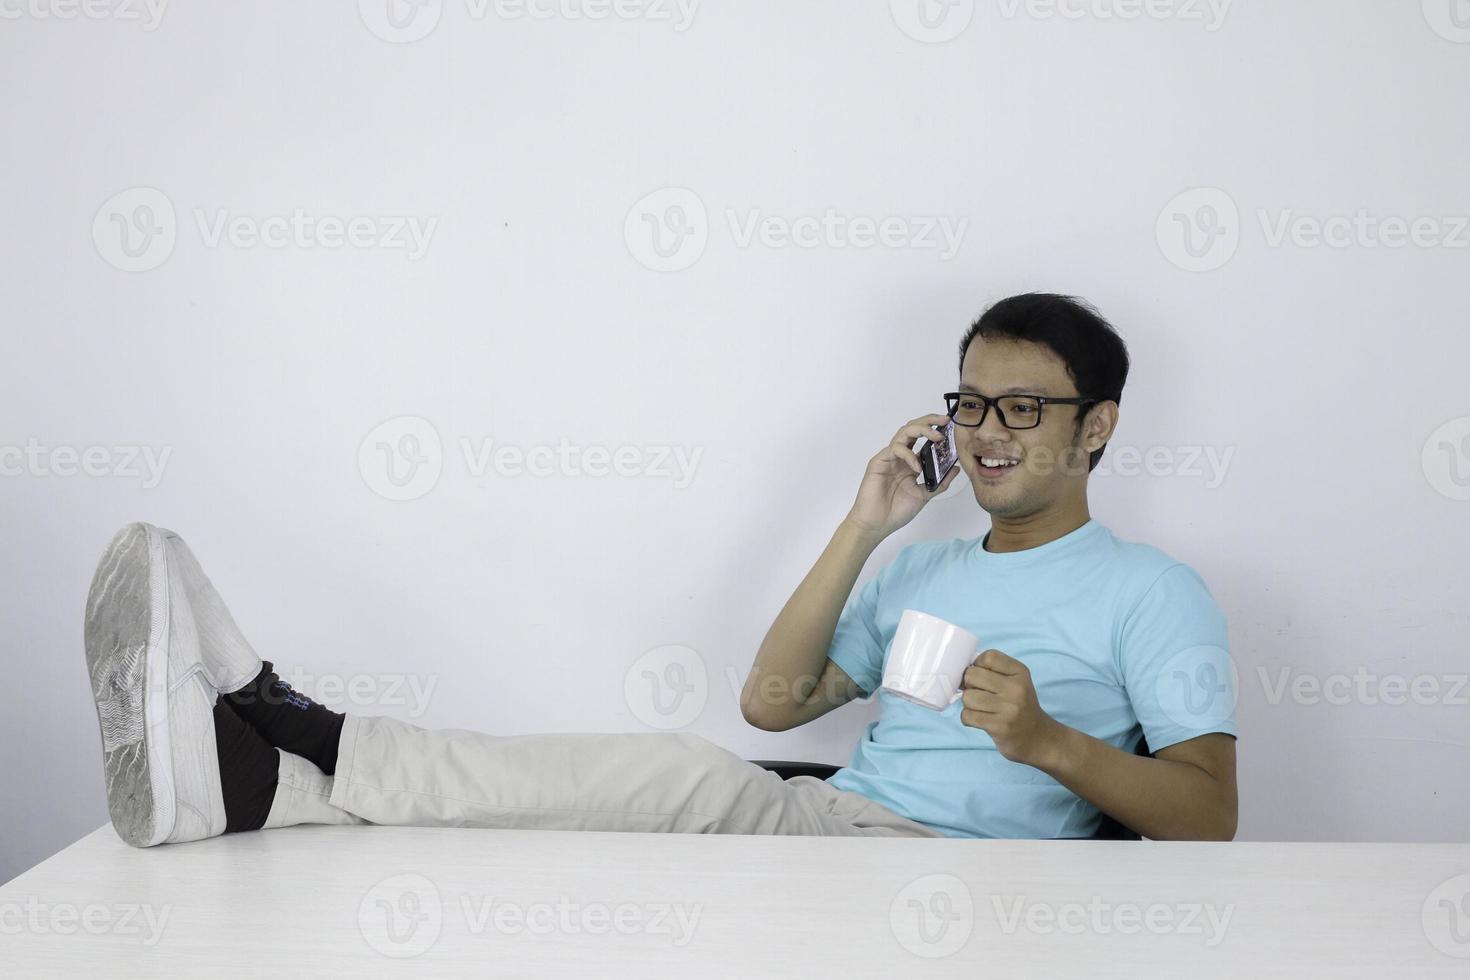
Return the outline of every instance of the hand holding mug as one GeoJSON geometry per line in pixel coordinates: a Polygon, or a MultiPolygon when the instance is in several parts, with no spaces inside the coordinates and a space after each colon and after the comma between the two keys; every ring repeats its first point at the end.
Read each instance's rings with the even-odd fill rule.
{"type": "Polygon", "coordinates": [[[1002,756],[1011,761],[1036,766],[1058,742],[1064,727],[1041,708],[1029,670],[1025,664],[996,649],[986,649],[963,673],[960,692],[962,703],[960,719],[964,725],[982,730],[991,736],[1002,756]]]}

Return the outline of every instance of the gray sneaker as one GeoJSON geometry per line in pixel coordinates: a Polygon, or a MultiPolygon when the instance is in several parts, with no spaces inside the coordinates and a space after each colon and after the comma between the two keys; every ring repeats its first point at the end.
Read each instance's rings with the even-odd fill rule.
{"type": "Polygon", "coordinates": [[[263,668],[262,661],[235,622],[222,598],[212,584],[187,544],[175,531],[140,524],[152,534],[162,536],[169,568],[176,572],[198,630],[200,658],[210,682],[219,693],[228,694],[238,691],[257,677],[263,668]]]}
{"type": "Polygon", "coordinates": [[[109,811],[117,834],[130,845],[144,847],[220,836],[226,827],[213,715],[220,691],[215,679],[232,682],[244,668],[239,647],[227,647],[225,655],[211,664],[204,655],[207,648],[229,634],[212,602],[217,599],[192,557],[171,532],[136,522],[118,531],[100,561],[90,587],[85,620],[85,650],[102,738],[109,811]]]}

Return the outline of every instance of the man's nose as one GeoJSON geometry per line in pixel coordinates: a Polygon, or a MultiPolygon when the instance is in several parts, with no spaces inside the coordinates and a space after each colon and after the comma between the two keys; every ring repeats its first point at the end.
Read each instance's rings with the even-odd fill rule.
{"type": "Polygon", "coordinates": [[[984,441],[986,445],[992,444],[995,440],[1008,441],[1010,437],[1010,430],[1001,422],[999,405],[991,405],[981,425],[971,430],[976,438],[984,441]]]}

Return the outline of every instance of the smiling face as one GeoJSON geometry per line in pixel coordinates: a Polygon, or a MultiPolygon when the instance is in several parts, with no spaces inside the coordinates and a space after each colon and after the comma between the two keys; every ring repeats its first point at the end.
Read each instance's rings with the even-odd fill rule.
{"type": "MultiPolygon", "coordinates": [[[[1015,430],[1003,426],[993,405],[980,427],[955,426],[960,465],[970,479],[977,502],[995,519],[1021,520],[1050,511],[1084,510],[1089,454],[1105,443],[1117,424],[1117,405],[1111,401],[1089,406],[1047,404],[1042,407],[1040,423],[1035,428],[1015,430]],[[993,471],[983,467],[979,457],[1019,460],[1016,465],[993,471]],[[1085,408],[1089,417],[1080,434],[1074,435],[1079,410],[1085,408]]],[[[1057,397],[1080,397],[1062,359],[1042,343],[976,336],[964,355],[959,390],[996,397],[1008,394],[1028,394],[1057,397]]]]}

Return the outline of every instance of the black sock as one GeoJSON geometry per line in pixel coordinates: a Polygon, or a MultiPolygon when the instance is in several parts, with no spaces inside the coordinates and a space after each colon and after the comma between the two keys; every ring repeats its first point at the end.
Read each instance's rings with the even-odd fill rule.
{"type": "Polygon", "coordinates": [[[335,773],[341,729],[346,716],[328,709],[293,689],[274,672],[272,663],[265,660],[258,676],[238,691],[222,696],[222,700],[261,735],[269,744],[308,759],[328,776],[335,773]]]}
{"type": "Polygon", "coordinates": [[[213,713],[223,800],[226,816],[225,834],[260,829],[267,820],[278,782],[279,754],[259,734],[227,707],[222,698],[215,703],[213,713]]]}

